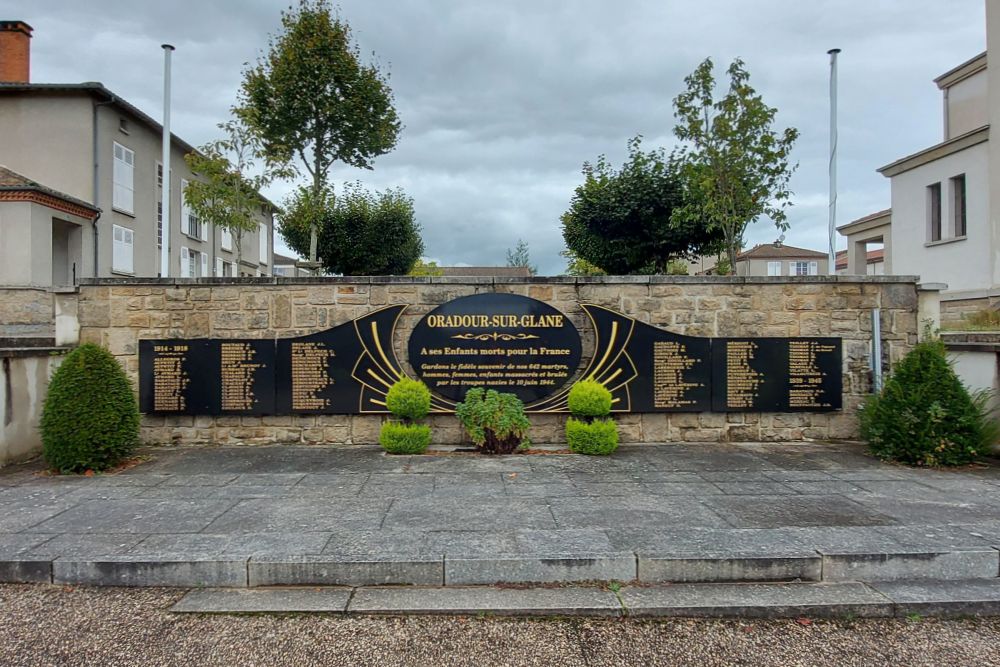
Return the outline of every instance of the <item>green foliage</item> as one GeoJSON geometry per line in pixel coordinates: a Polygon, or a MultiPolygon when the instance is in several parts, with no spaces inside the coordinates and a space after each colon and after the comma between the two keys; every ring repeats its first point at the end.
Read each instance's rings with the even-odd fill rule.
{"type": "Polygon", "coordinates": [[[616,424],[613,419],[599,419],[589,422],[579,420],[571,417],[567,420],[566,429],[567,442],[571,451],[575,453],[589,455],[610,455],[618,448],[618,434],[616,424]]]}
{"type": "Polygon", "coordinates": [[[537,275],[537,267],[531,264],[528,245],[525,241],[519,239],[514,249],[508,249],[506,255],[506,267],[524,267],[528,268],[531,275],[537,275]]]}
{"type": "Polygon", "coordinates": [[[588,418],[605,417],[610,413],[612,405],[612,393],[601,383],[592,379],[584,379],[573,384],[568,396],[568,406],[571,413],[578,417],[588,418]]]}
{"type": "Polygon", "coordinates": [[[237,118],[218,125],[227,137],[205,145],[198,151],[187,154],[185,160],[188,166],[201,180],[190,180],[182,193],[185,202],[194,214],[204,222],[232,232],[238,266],[242,260],[243,236],[257,231],[261,205],[265,203],[259,192],[277,178],[288,177],[291,173],[289,169],[266,158],[260,138],[244,123],[237,110],[237,118]]]}
{"type": "Polygon", "coordinates": [[[380,444],[387,453],[394,454],[421,454],[427,449],[431,440],[431,430],[429,426],[424,424],[407,424],[393,421],[389,421],[382,424],[379,439],[380,444]]]}
{"type": "Polygon", "coordinates": [[[589,262],[577,256],[575,252],[567,248],[559,254],[567,260],[567,267],[564,271],[565,275],[574,276],[593,276],[606,275],[603,270],[589,262]]]}
{"type": "Polygon", "coordinates": [[[456,415],[480,451],[487,454],[506,454],[514,452],[525,440],[530,424],[524,412],[523,403],[513,394],[478,388],[473,388],[466,393],[465,401],[456,405],[456,415]]]}
{"type": "MultiPolygon", "coordinates": [[[[300,0],[298,4],[281,14],[282,31],[270,39],[268,50],[255,65],[244,72],[240,101],[244,117],[262,139],[265,150],[273,161],[289,164],[298,158],[310,176],[313,198],[319,198],[332,165],[338,161],[354,167],[370,169],[373,159],[393,149],[396,144],[401,125],[394,107],[392,93],[377,64],[363,65],[348,23],[335,14],[326,0],[300,0]]],[[[314,228],[307,255],[312,262],[317,260],[318,230],[314,228]]]]}
{"type": "Polygon", "coordinates": [[[880,458],[915,465],[960,465],[972,461],[997,440],[997,428],[985,406],[989,394],[983,392],[969,393],[947,361],[945,347],[939,339],[920,343],[898,364],[879,395],[871,397],[862,408],[860,415],[862,436],[868,441],[871,451],[880,458]]]}
{"type": "Polygon", "coordinates": [[[1000,310],[988,309],[984,309],[965,315],[959,325],[951,328],[958,330],[987,331],[995,331],[1000,330],[1000,310]]]}
{"type": "Polygon", "coordinates": [[[424,262],[422,258],[418,258],[418,259],[411,269],[408,275],[415,276],[442,276],[444,273],[443,269],[434,261],[424,262]]]}
{"type": "Polygon", "coordinates": [[[733,272],[728,254],[719,258],[713,270],[714,275],[729,275],[733,272]]]}
{"type": "Polygon", "coordinates": [[[685,80],[687,90],[674,99],[675,114],[678,120],[674,133],[685,145],[671,157],[688,192],[686,202],[677,211],[677,219],[704,224],[722,233],[731,268],[735,265],[747,226],[762,216],[769,217],[780,230],[788,229],[786,210],[792,203],[788,183],[797,165],[790,164],[790,152],[798,136],[797,129],[789,128],[780,133],[772,129],[777,109],[767,106],[749,83],[749,75],[742,60],[736,59],[727,70],[730,82],[727,94],[715,100],[716,83],[711,59],[706,59],[685,80]]]}
{"type": "Polygon", "coordinates": [[[280,234],[290,248],[303,255],[309,254],[312,229],[318,230],[318,259],[329,273],[348,275],[405,275],[412,269],[424,250],[419,225],[414,221],[413,201],[398,189],[369,193],[358,183],[346,185],[344,191],[335,201],[329,190],[324,189],[317,195],[309,188],[299,188],[286,202],[280,225],[280,234]]]}
{"type": "Polygon", "coordinates": [[[40,424],[44,458],[50,466],[64,473],[105,470],[119,464],[133,451],[138,439],[140,415],[132,387],[122,367],[108,351],[96,345],[84,344],[69,353],[53,375],[44,404],[40,424]]]}
{"type": "Polygon", "coordinates": [[[723,238],[719,231],[708,229],[699,219],[675,217],[674,212],[682,207],[686,199],[684,184],[671,163],[665,161],[663,149],[646,153],[641,148],[641,136],[629,141],[629,157],[620,170],[615,170],[602,155],[595,164],[585,163],[583,167],[584,183],[576,188],[568,210],[561,218],[565,243],[575,256],[611,274],[665,273],[671,260],[716,252],[723,238]]]}
{"type": "Polygon", "coordinates": [[[668,263],[667,270],[667,275],[688,275],[689,271],[689,266],[687,262],[683,260],[672,260],[668,263]]]}
{"type": "Polygon", "coordinates": [[[386,401],[387,408],[396,416],[409,420],[420,420],[428,415],[431,405],[431,395],[429,390],[423,382],[405,377],[396,381],[387,392],[386,401]]]}

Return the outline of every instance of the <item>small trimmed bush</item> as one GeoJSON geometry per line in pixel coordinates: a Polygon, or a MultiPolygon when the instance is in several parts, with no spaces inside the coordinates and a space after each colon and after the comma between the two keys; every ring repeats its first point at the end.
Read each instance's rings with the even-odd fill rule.
{"type": "Polygon", "coordinates": [[[379,441],[384,450],[391,454],[421,454],[427,449],[431,440],[431,431],[430,426],[423,424],[410,424],[394,421],[390,421],[383,424],[380,433],[379,441]]]}
{"type": "Polygon", "coordinates": [[[575,383],[569,392],[568,401],[568,406],[571,413],[578,417],[592,418],[605,417],[610,413],[612,404],[612,394],[602,383],[592,379],[587,379],[575,383]]]}
{"type": "Polygon", "coordinates": [[[44,404],[40,422],[44,458],[51,467],[65,473],[106,470],[119,464],[131,454],[138,441],[140,416],[132,386],[122,367],[106,349],[93,344],[84,344],[69,353],[52,376],[44,404]]]}
{"type": "Polygon", "coordinates": [[[613,419],[596,419],[589,422],[580,420],[570,417],[566,425],[566,435],[569,448],[572,452],[587,455],[610,455],[618,448],[618,435],[616,423],[613,419]]]}
{"type": "Polygon", "coordinates": [[[473,388],[466,393],[465,401],[456,405],[456,415],[479,450],[486,454],[511,454],[527,442],[527,434],[530,424],[524,412],[524,405],[516,395],[478,388],[473,388]]]}
{"type": "Polygon", "coordinates": [[[395,382],[386,394],[386,407],[396,416],[410,420],[419,420],[425,418],[430,411],[431,403],[431,395],[429,390],[423,382],[405,377],[395,382]]]}
{"type": "Polygon", "coordinates": [[[869,399],[860,411],[861,431],[873,454],[880,458],[915,465],[938,466],[962,465],[974,460],[996,440],[997,428],[985,406],[989,394],[984,392],[970,393],[957,376],[947,360],[944,344],[938,340],[921,342],[903,358],[886,382],[881,393],[869,399]]]}
{"type": "Polygon", "coordinates": [[[382,424],[379,441],[385,451],[392,454],[419,454],[424,452],[431,442],[431,428],[418,422],[428,415],[431,405],[431,396],[429,390],[423,382],[403,377],[392,385],[386,394],[386,407],[402,421],[388,421],[382,424]]]}

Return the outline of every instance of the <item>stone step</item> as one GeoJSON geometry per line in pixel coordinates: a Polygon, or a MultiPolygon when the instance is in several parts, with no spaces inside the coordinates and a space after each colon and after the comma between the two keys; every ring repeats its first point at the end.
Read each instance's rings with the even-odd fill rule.
{"type": "Polygon", "coordinates": [[[810,618],[861,617],[868,618],[904,616],[916,613],[928,615],[1000,615],[1000,579],[963,581],[854,583],[685,584],[661,586],[629,586],[613,590],[601,587],[500,588],[492,587],[403,587],[208,589],[192,590],[170,609],[179,613],[297,613],[499,615],[522,616],[669,617],[810,618]]]}
{"type": "Polygon", "coordinates": [[[586,582],[634,582],[642,584],[683,583],[850,582],[913,580],[964,580],[997,578],[1000,573],[1000,550],[982,548],[924,549],[898,549],[881,552],[830,553],[804,550],[777,550],[773,552],[725,553],[600,552],[488,554],[386,552],[380,555],[336,554],[306,555],[269,554],[265,552],[216,554],[154,553],[99,556],[84,556],[85,543],[78,552],[62,557],[25,554],[0,558],[0,582],[50,582],[60,584],[124,586],[219,586],[242,587],[279,586],[380,586],[388,585],[451,586],[510,584],[570,584],[586,582]]]}

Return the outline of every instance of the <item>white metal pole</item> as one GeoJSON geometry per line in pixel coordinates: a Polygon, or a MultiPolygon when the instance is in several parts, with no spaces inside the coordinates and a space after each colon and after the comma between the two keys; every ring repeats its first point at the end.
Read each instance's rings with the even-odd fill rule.
{"type": "Polygon", "coordinates": [[[837,152],[838,144],[837,121],[837,57],[841,50],[837,47],[828,51],[830,58],[830,149],[829,172],[829,239],[828,272],[831,276],[836,274],[836,215],[837,193],[837,152]]]}
{"type": "Polygon", "coordinates": [[[171,55],[174,48],[171,44],[163,44],[164,56],[164,85],[162,143],[162,235],[160,261],[160,277],[169,277],[170,271],[170,206],[171,198],[170,167],[171,142],[170,119],[171,84],[171,55]]]}

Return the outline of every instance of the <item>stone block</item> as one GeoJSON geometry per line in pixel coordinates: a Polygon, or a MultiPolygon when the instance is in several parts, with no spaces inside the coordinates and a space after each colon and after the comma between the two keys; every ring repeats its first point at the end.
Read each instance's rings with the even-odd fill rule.
{"type": "Polygon", "coordinates": [[[952,551],[922,551],[886,553],[842,553],[821,550],[823,561],[823,581],[886,581],[924,579],[942,579],[946,580],[988,578],[996,578],[1000,569],[1000,552],[992,549],[952,551]]]}
{"type": "Polygon", "coordinates": [[[622,615],[623,609],[617,597],[613,592],[596,588],[544,588],[528,589],[464,588],[445,587],[425,589],[403,588],[362,588],[355,591],[348,609],[348,613],[379,614],[435,614],[468,615],[485,613],[490,615],[543,616],[601,616],[616,617],[622,615]]]}
{"type": "Polygon", "coordinates": [[[295,586],[302,585],[329,585],[368,586],[397,584],[408,585],[443,585],[443,562],[440,556],[400,556],[395,559],[391,556],[358,558],[339,558],[335,556],[301,556],[278,559],[252,558],[249,563],[249,585],[253,587],[279,585],[295,586]]]}
{"type": "Polygon", "coordinates": [[[27,556],[23,556],[16,559],[0,559],[0,583],[52,583],[52,564],[49,558],[34,558],[27,556]]]}
{"type": "Polygon", "coordinates": [[[633,581],[636,577],[636,560],[634,554],[627,552],[602,554],[572,554],[544,556],[531,554],[477,558],[469,558],[445,556],[444,573],[445,585],[471,585],[503,583],[544,583],[598,581],[633,581]]]}
{"type": "Polygon", "coordinates": [[[876,582],[868,585],[894,602],[897,616],[913,614],[941,616],[946,615],[955,616],[996,615],[1000,614],[1000,578],[950,581],[918,581],[876,582]]]}
{"type": "Polygon", "coordinates": [[[805,552],[795,555],[781,555],[778,549],[775,555],[748,555],[676,554],[672,555],[638,554],[638,581],[645,583],[672,582],[690,583],[701,582],[744,582],[767,581],[820,581],[822,573],[822,560],[818,554],[805,552]]]}
{"type": "Polygon", "coordinates": [[[180,554],[171,559],[155,559],[143,556],[115,556],[100,561],[59,559],[52,562],[52,582],[56,584],[111,586],[166,586],[195,587],[208,586],[245,587],[247,583],[247,559],[193,559],[180,554]]]}
{"type": "Polygon", "coordinates": [[[190,591],[169,610],[174,613],[319,613],[344,613],[351,595],[351,590],[347,588],[322,588],[320,589],[273,589],[265,590],[253,589],[249,590],[237,589],[206,589],[190,591]]]}

